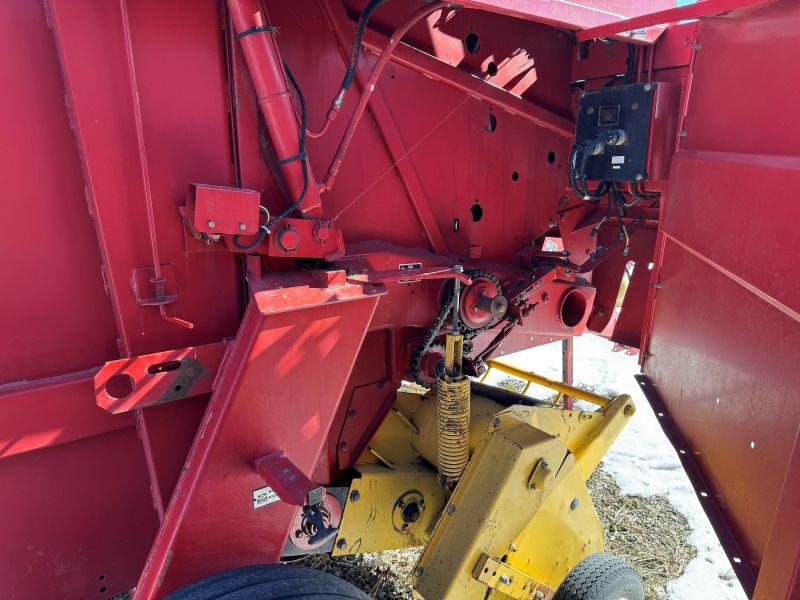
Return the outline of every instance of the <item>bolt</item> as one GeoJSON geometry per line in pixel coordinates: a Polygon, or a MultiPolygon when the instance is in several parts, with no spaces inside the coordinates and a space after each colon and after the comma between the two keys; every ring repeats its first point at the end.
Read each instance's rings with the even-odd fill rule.
{"type": "Polygon", "coordinates": [[[502,584],[509,585],[513,582],[513,577],[503,573],[499,576],[499,580],[502,584]]]}
{"type": "Polygon", "coordinates": [[[641,173],[637,173],[635,176],[636,181],[641,181],[643,180],[643,176],[641,173]]]}
{"type": "Polygon", "coordinates": [[[338,448],[342,451],[347,451],[348,449],[348,445],[346,441],[342,441],[341,443],[340,441],[338,448]]]}
{"type": "Polygon", "coordinates": [[[402,508],[406,505],[405,504],[404,500],[400,499],[397,504],[398,504],[399,507],[402,508]]]}
{"type": "Polygon", "coordinates": [[[654,86],[650,83],[646,83],[644,87],[644,91],[649,92],[653,87],[654,86]]]}
{"type": "Polygon", "coordinates": [[[245,223],[240,223],[239,225],[239,229],[242,231],[244,231],[248,228],[247,227],[245,223]]]}
{"type": "Polygon", "coordinates": [[[346,548],[347,544],[346,540],[344,539],[340,539],[336,544],[338,549],[342,550],[346,548]]]}
{"type": "Polygon", "coordinates": [[[423,567],[419,566],[415,568],[414,573],[415,576],[418,577],[422,575],[424,571],[423,567]]]}
{"type": "Polygon", "coordinates": [[[577,509],[579,505],[579,499],[577,498],[575,498],[571,501],[570,506],[570,510],[573,511],[577,509]]]}
{"type": "Polygon", "coordinates": [[[557,224],[555,220],[554,219],[550,219],[548,222],[548,226],[551,228],[555,227],[557,224]]]}
{"type": "Polygon", "coordinates": [[[348,417],[353,418],[357,417],[358,415],[358,411],[355,409],[351,409],[348,413],[348,417]]]}
{"type": "Polygon", "coordinates": [[[463,273],[464,269],[462,265],[456,264],[453,268],[454,271],[459,273],[463,273]]]}
{"type": "Polygon", "coordinates": [[[455,512],[456,508],[457,507],[453,504],[449,504],[446,510],[447,514],[452,514],[455,512]]]}
{"type": "Polygon", "coordinates": [[[541,468],[546,469],[550,466],[546,460],[542,460],[540,463],[541,468]]]}
{"type": "Polygon", "coordinates": [[[517,549],[516,545],[512,543],[512,544],[509,545],[509,551],[512,552],[516,552],[517,550],[517,549]]]}
{"type": "Polygon", "coordinates": [[[497,428],[498,427],[499,427],[501,423],[501,419],[499,418],[495,418],[492,423],[493,427],[497,428]]]}
{"type": "Polygon", "coordinates": [[[634,414],[635,410],[635,409],[633,405],[629,405],[625,406],[624,411],[625,416],[630,416],[634,414]]]}
{"type": "Polygon", "coordinates": [[[634,102],[631,106],[632,109],[635,110],[639,108],[638,102],[634,102]]]}
{"type": "Polygon", "coordinates": [[[544,600],[544,593],[540,591],[537,591],[534,597],[534,600],[544,600]]]}
{"type": "Polygon", "coordinates": [[[350,501],[355,502],[359,501],[360,499],[360,493],[356,490],[355,490],[351,492],[350,497],[350,501]]]}
{"type": "Polygon", "coordinates": [[[209,220],[208,223],[208,227],[210,228],[214,228],[216,225],[215,221],[211,220],[209,220]]]}
{"type": "Polygon", "coordinates": [[[406,531],[408,528],[408,524],[403,524],[401,529],[404,531],[406,531]]]}

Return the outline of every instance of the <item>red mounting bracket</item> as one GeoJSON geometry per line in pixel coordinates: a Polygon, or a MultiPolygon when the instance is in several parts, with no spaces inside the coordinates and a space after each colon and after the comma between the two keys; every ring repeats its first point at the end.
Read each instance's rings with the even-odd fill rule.
{"type": "Polygon", "coordinates": [[[310,480],[286,455],[283,451],[277,451],[255,460],[255,470],[274,491],[283,502],[297,506],[313,506],[325,501],[325,489],[310,480]]]}

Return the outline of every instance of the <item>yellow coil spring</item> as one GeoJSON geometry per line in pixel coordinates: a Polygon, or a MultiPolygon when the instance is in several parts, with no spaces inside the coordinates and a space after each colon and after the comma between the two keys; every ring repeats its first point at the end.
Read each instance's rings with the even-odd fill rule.
{"type": "Polygon", "coordinates": [[[438,464],[439,474],[449,479],[458,479],[463,473],[469,460],[470,411],[470,380],[463,376],[453,380],[446,376],[441,376],[437,383],[438,464]]]}

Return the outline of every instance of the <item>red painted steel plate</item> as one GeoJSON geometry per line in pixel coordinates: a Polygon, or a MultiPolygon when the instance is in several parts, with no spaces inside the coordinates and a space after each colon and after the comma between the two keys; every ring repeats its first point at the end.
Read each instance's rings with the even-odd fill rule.
{"type": "Polygon", "coordinates": [[[702,48],[696,59],[681,150],[675,156],[663,205],[662,256],[653,272],[654,317],[644,367],[710,485],[706,492],[720,507],[729,527],[736,535],[745,556],[728,556],[758,574],[770,556],[784,566],[769,571],[771,580],[758,579],[756,598],[795,597],[798,591],[785,570],[798,563],[797,546],[775,533],[797,521],[781,499],[785,492],[800,416],[797,394],[800,384],[797,356],[800,345],[800,267],[796,259],[800,241],[795,198],[788,191],[800,186],[799,124],[795,104],[800,82],[787,76],[800,46],[800,4],[780,1],[742,18],[702,19],[697,40],[702,48]],[[776,558],[786,553],[793,557],[787,561],[776,558]]]}
{"type": "Polygon", "coordinates": [[[226,349],[226,343],[221,342],[213,344],[157,353],[107,362],[93,378],[97,405],[112,413],[119,413],[173,401],[190,396],[195,396],[209,393],[226,349]]]}
{"type": "Polygon", "coordinates": [[[253,493],[266,485],[254,468],[255,460],[279,449],[301,470],[310,476],[317,462],[346,383],[381,293],[380,288],[345,283],[344,272],[316,272],[311,281],[301,274],[274,275],[255,286],[256,290],[223,370],[161,528],[137,588],[137,599],[154,598],[199,578],[247,564],[274,562],[279,558],[297,508],[281,502],[254,508],[253,493]]]}

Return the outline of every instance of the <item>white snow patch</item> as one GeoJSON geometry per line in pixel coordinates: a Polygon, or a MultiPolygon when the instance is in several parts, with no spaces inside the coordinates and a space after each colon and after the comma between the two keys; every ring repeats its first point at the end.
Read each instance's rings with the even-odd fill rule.
{"type": "MultiPolygon", "coordinates": [[[[637,411],[603,460],[606,470],[614,477],[624,494],[636,496],[664,495],[687,519],[692,532],[688,541],[697,548],[698,556],[690,562],[682,576],[668,585],[668,596],[674,600],[714,599],[719,600],[742,600],[746,597],[678,459],[677,454],[664,435],[656,417],[633,377],[639,370],[636,357],[612,351],[613,343],[594,335],[585,335],[574,340],[574,379],[577,386],[591,386],[601,393],[612,395],[626,392],[634,399],[637,411]]],[[[504,362],[556,379],[561,380],[561,341],[502,357],[504,362]]],[[[534,385],[528,393],[531,397],[545,398],[552,395],[551,391],[534,385]]],[[[489,376],[489,384],[504,379],[507,375],[494,370],[489,376]]],[[[591,405],[576,402],[576,408],[587,410],[591,405]]]]}

